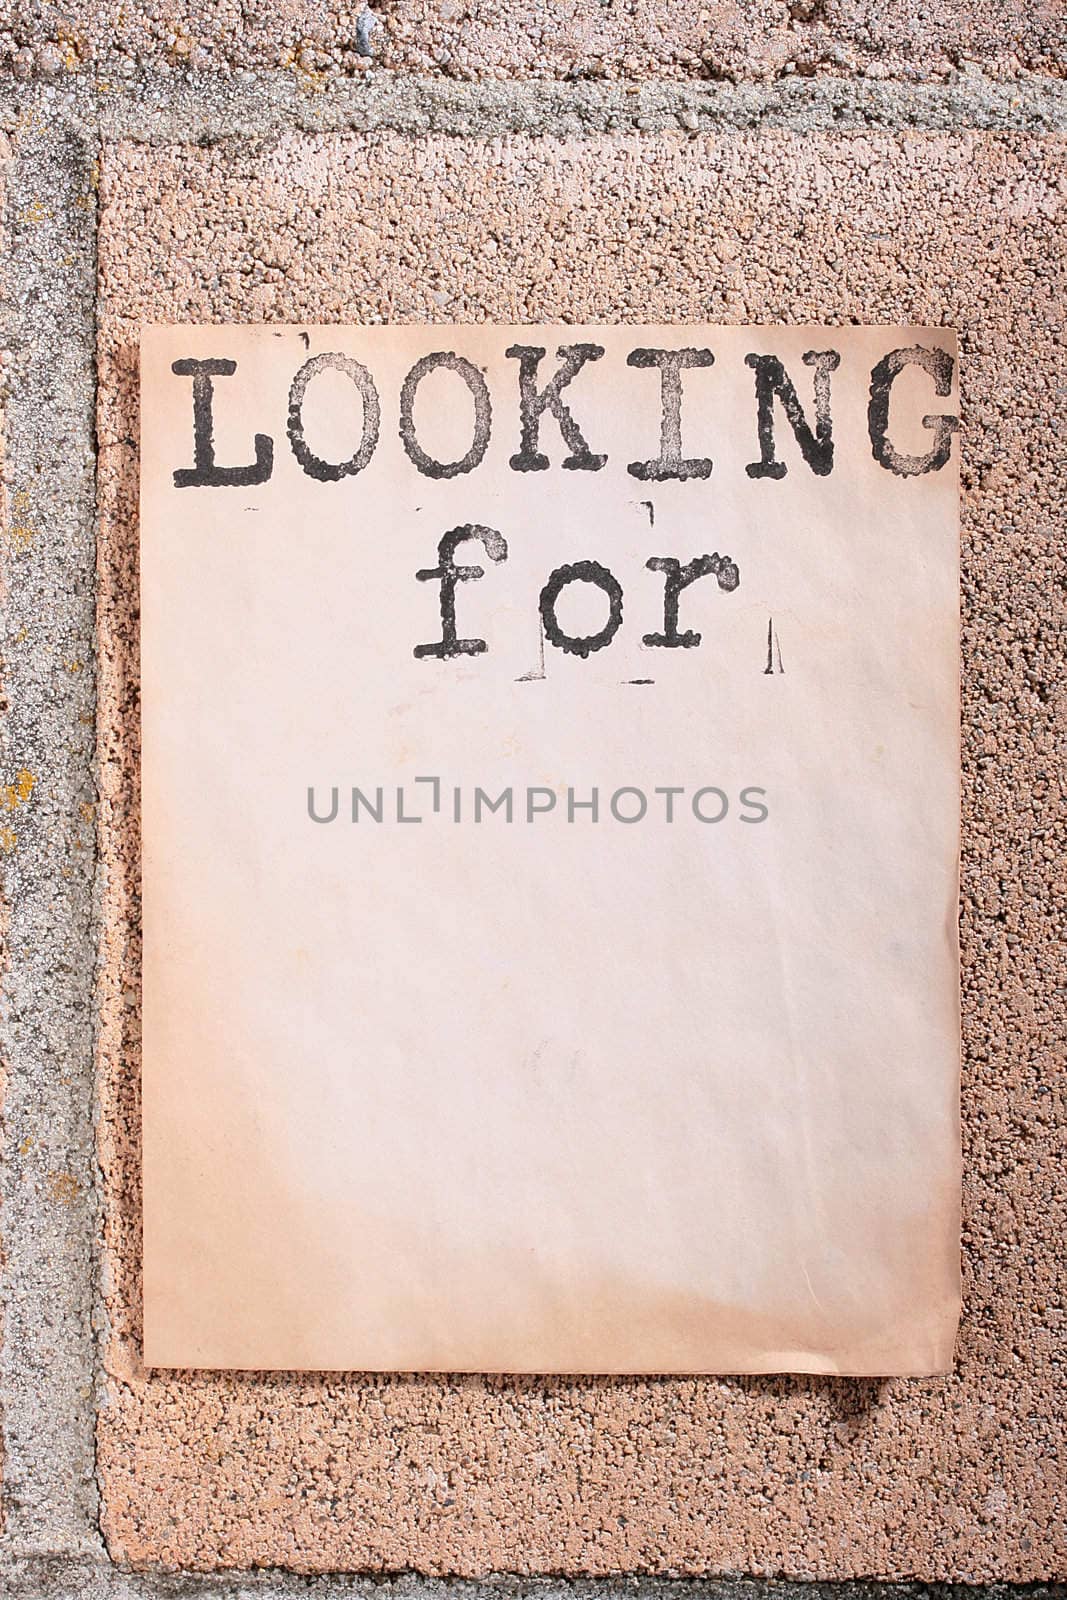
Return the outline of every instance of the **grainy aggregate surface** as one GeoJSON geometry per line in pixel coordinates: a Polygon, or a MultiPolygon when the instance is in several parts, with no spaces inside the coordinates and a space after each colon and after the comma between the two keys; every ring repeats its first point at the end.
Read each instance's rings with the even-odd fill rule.
{"type": "Polygon", "coordinates": [[[1064,856],[1062,851],[1065,458],[1053,430],[1064,422],[1063,145],[1056,139],[968,134],[676,134],[575,139],[294,135],[256,145],[111,145],[101,171],[99,340],[100,842],[103,858],[103,957],[99,1055],[107,1333],[98,1447],[103,1533],[119,1561],[196,1569],[264,1564],[304,1571],[411,1568],[430,1573],[748,1573],[831,1579],[865,1574],[974,1581],[1043,1579],[1064,1572],[1062,1182],[1064,856]],[[139,1359],[136,453],[136,329],[139,321],[784,321],[949,324],[960,331],[964,428],[963,557],[965,1312],[956,1373],[933,1381],[411,1378],[146,1374],[139,1359]]]}
{"type": "Polygon", "coordinates": [[[0,140],[5,181],[3,319],[5,423],[0,588],[3,795],[0,862],[4,907],[0,1063],[3,1093],[2,1260],[3,1339],[0,1360],[3,1436],[3,1528],[0,1564],[7,1549],[80,1551],[96,1540],[91,1321],[96,1209],[90,1104],[94,1003],[93,907],[95,877],[93,487],[93,353],[85,335],[95,294],[95,213],[80,145],[25,121],[17,138],[0,140]]]}
{"type": "Polygon", "coordinates": [[[924,79],[944,77],[962,62],[972,62],[992,77],[1009,78],[1022,69],[1063,73],[1064,13],[1057,0],[931,0],[921,8],[902,0],[614,0],[559,0],[549,7],[520,0],[376,0],[372,8],[354,0],[95,0],[81,6],[64,0],[4,0],[0,7],[0,57],[21,80],[35,75],[55,79],[90,69],[124,76],[148,65],[165,72],[281,69],[293,73],[313,93],[334,76],[363,76],[377,67],[457,78],[687,78],[766,82],[786,73],[924,79]]]}

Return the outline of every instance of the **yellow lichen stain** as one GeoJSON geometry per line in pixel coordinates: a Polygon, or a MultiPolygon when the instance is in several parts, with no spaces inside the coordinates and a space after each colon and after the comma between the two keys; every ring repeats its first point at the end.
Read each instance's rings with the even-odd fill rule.
{"type": "Polygon", "coordinates": [[[34,1145],[36,1140],[31,1136],[26,1136],[21,1142],[19,1146],[19,1154],[25,1156],[34,1145]]]}
{"type": "Polygon", "coordinates": [[[169,43],[167,52],[172,63],[179,66],[188,65],[197,49],[196,41],[180,23],[173,23],[172,28],[172,42],[169,43]]]}
{"type": "Polygon", "coordinates": [[[79,812],[82,819],[88,824],[94,823],[96,809],[94,804],[90,802],[82,802],[79,806],[79,812]]]}
{"type": "Polygon", "coordinates": [[[302,90],[309,95],[322,93],[327,88],[328,74],[305,65],[302,57],[315,47],[308,41],[303,41],[298,47],[289,50],[282,58],[281,66],[291,71],[302,90]]]}
{"type": "Polygon", "coordinates": [[[30,495],[25,489],[15,491],[11,496],[10,504],[15,521],[7,533],[8,541],[16,551],[23,551],[30,545],[38,530],[29,521],[27,515],[30,508],[30,495]]]}
{"type": "Polygon", "coordinates": [[[94,210],[100,182],[100,167],[99,160],[94,160],[91,166],[89,174],[89,190],[87,194],[76,197],[75,204],[79,209],[86,211],[94,210]]]}
{"type": "MultiPolygon", "coordinates": [[[[25,769],[21,769],[17,775],[14,783],[0,786],[0,811],[14,811],[30,799],[36,782],[34,775],[25,769]]],[[[0,828],[0,851],[9,855],[17,846],[17,834],[12,827],[5,825],[0,828]]]]}
{"type": "Polygon", "coordinates": [[[12,811],[29,800],[32,795],[36,780],[33,774],[25,769],[18,771],[14,784],[4,785],[0,790],[0,809],[12,811]]]}
{"type": "Polygon", "coordinates": [[[75,1200],[80,1192],[80,1186],[78,1182],[71,1174],[63,1172],[49,1174],[49,1191],[52,1198],[68,1206],[75,1200]]]}
{"type": "Polygon", "coordinates": [[[72,673],[80,672],[84,666],[84,661],[78,657],[64,663],[66,670],[72,673]]]}
{"type": "Polygon", "coordinates": [[[35,198],[33,202],[22,211],[19,220],[23,223],[35,224],[51,218],[53,214],[49,209],[43,206],[39,198],[35,198]]]}
{"type": "Polygon", "coordinates": [[[72,72],[78,69],[86,52],[86,43],[84,37],[75,31],[69,24],[61,23],[57,29],[57,43],[62,53],[65,69],[72,72]]]}
{"type": "Polygon", "coordinates": [[[18,632],[14,637],[12,642],[17,645],[25,642],[29,635],[25,624],[20,627],[18,632]]]}
{"type": "Polygon", "coordinates": [[[9,531],[9,543],[17,553],[21,553],[28,549],[38,532],[37,528],[29,524],[20,523],[12,525],[9,531]]]}

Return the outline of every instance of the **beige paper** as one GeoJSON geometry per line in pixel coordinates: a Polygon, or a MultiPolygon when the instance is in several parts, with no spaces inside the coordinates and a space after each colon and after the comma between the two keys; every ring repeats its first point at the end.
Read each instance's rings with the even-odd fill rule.
{"type": "Polygon", "coordinates": [[[932,1373],[950,1366],[958,1314],[957,671],[958,438],[954,335],[940,330],[869,328],[183,328],[146,328],[142,342],[142,527],[145,1361],[175,1367],[480,1371],[932,1373]]]}

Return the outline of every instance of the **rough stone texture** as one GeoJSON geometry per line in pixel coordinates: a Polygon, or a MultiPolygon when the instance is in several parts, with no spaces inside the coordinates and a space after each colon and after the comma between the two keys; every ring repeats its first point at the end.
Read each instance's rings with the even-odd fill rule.
{"type": "Polygon", "coordinates": [[[314,95],[335,75],[363,75],[375,67],[458,78],[701,78],[767,81],[786,73],[936,79],[969,61],[993,77],[1010,78],[1021,70],[1063,73],[1064,8],[1055,0],[932,0],[920,9],[906,0],[620,0],[570,0],[544,7],[517,0],[383,0],[371,11],[359,0],[195,1],[111,0],[5,0],[0,7],[0,56],[17,76],[57,78],[86,69],[123,74],[149,64],[164,71],[286,68],[314,95]]]}
{"type": "MultiPolygon", "coordinates": [[[[141,1573],[86,1561],[53,1558],[5,1576],[4,1600],[163,1600],[818,1600],[828,1592],[809,1584],[743,1579],[673,1580],[625,1577],[606,1580],[520,1579],[499,1576],[487,1582],[433,1579],[409,1573],[391,1577],[334,1575],[327,1578],[271,1572],[205,1574],[141,1573]]],[[[861,1582],[834,1585],[828,1600],[1063,1600],[1066,1587],[1060,1583],[1020,1588],[1006,1585],[979,1587],[861,1582]]]]}
{"type": "MultiPolygon", "coordinates": [[[[4,452],[4,427],[6,419],[6,383],[0,395],[0,553],[0,585],[4,584],[13,546],[11,507],[3,472],[4,452]]],[[[17,844],[17,834],[11,826],[11,814],[31,796],[32,788],[27,794],[27,780],[19,770],[11,784],[4,783],[0,791],[0,836],[0,854],[9,856],[17,844]]],[[[0,250],[0,294],[7,298],[7,273],[10,249],[6,188],[10,158],[10,144],[6,137],[0,136],[0,250]]],[[[9,906],[5,883],[3,901],[0,907],[0,985],[6,975],[9,920],[9,906]]],[[[7,1062],[0,1048],[0,1116],[7,1086],[7,1062]]],[[[6,369],[10,362],[6,327],[0,337],[0,368],[6,369]]],[[[0,1538],[3,1534],[7,1510],[7,1496],[0,1489],[0,1538]]],[[[6,741],[0,732],[0,759],[5,769],[10,770],[9,752],[6,741]]],[[[0,717],[8,711],[9,703],[0,686],[0,717]]],[[[3,1347],[4,1330],[2,1313],[0,1316],[0,1352],[3,1347]]],[[[0,1484],[3,1477],[3,1457],[0,1443],[0,1484]]]]}
{"type": "Polygon", "coordinates": [[[1064,1572],[1062,1285],[1056,1278],[1066,1211],[1055,1168],[1062,1122],[1062,947],[1065,900],[1056,742],[1062,732],[1062,503],[1067,472],[1052,426],[1063,421],[1063,149],[1060,141],[971,135],[722,135],[470,141],[381,135],[284,138],[260,148],[116,145],[103,158],[99,325],[101,818],[105,920],[100,1031],[100,1158],[105,1202],[106,1388],[97,1437],[105,1536],[120,1561],[197,1568],[267,1564],[307,1571],[414,1568],[429,1573],[741,1572],[833,1578],[867,1574],[975,1581],[1040,1579],[1064,1572]],[[903,322],[954,325],[962,335],[964,616],[965,1312],[957,1371],[945,1380],[580,1380],[147,1375],[139,1362],[136,447],[136,330],[139,320],[538,320],[903,322]]]}
{"type": "Polygon", "coordinates": [[[0,75],[0,122],[9,127],[47,130],[54,140],[97,146],[125,138],[157,144],[271,138],[288,131],[433,133],[487,138],[510,133],[572,135],[596,132],[706,131],[719,128],[847,131],[864,128],[1067,132],[1067,80],[1030,73],[998,83],[966,67],[937,83],[885,81],[865,77],[783,77],[768,85],[703,81],[459,83],[448,79],[377,73],[372,79],[330,78],[319,93],[308,94],[293,73],[170,75],[147,73],[123,85],[74,73],[59,81],[17,85],[0,75]]]}
{"type": "Polygon", "coordinates": [[[4,363],[6,536],[1,547],[3,716],[0,722],[0,864],[6,928],[0,1044],[4,1096],[2,1186],[4,1344],[0,1359],[2,1381],[5,1536],[22,1550],[86,1549],[96,1543],[92,1411],[92,1280],[96,1206],[89,1074],[93,1026],[94,754],[92,351],[84,335],[95,290],[95,206],[84,146],[27,121],[1,155],[5,181],[4,363]]]}
{"type": "MultiPolygon", "coordinates": [[[[92,1442],[103,1287],[117,1316],[100,1438],[111,1544],[145,1562],[169,1513],[170,1466],[179,1465],[172,1524],[189,1519],[198,1562],[255,1559],[258,1517],[276,1529],[271,1559],[413,1561],[446,1531],[439,1565],[482,1566],[492,1541],[508,1562],[574,1570],[619,1497],[636,1527],[637,1566],[663,1564],[655,1544],[691,1544],[682,1570],[731,1559],[773,1567],[784,1529],[796,1547],[832,1524],[824,1570],[864,1570],[862,1524],[874,1506],[870,1543],[893,1554],[885,1570],[1063,1574],[1062,1457],[1054,1410],[1063,1318],[1049,1254],[1061,1218],[1045,1199],[1059,1106],[1045,1063],[1062,1054],[1063,968],[1052,952],[1063,889],[1063,810],[1032,781],[1052,735],[1062,614],[1056,548],[1047,532],[1051,482],[1037,454],[1044,402],[1062,419],[1064,393],[1027,372],[1031,350],[1060,335],[1035,286],[1059,270],[1063,243],[1041,208],[1054,147],[1009,140],[990,164],[970,139],[936,181],[911,171],[916,193],[942,193],[949,210],[928,239],[898,180],[903,141],[859,183],[891,185],[862,223],[853,216],[845,144],[816,229],[798,239],[797,285],[813,249],[822,262],[806,292],[814,315],[844,313],[850,296],[826,291],[844,272],[872,317],[959,303],[976,425],[1004,413],[1007,445],[972,434],[967,536],[968,857],[965,863],[969,1299],[960,1378],[870,1404],[872,1389],[826,1384],[456,1385],[217,1379],[156,1390],[137,1375],[133,1328],[136,1170],[105,1126],[111,1247],[98,1256],[91,1047],[97,882],[109,910],[103,1050],[108,1108],[125,1091],[123,1138],[135,1138],[136,950],[124,968],[126,868],[104,821],[109,860],[100,880],[93,861],[95,174],[102,141],[253,143],[292,129],[492,136],[642,132],[622,147],[654,151],[663,130],[794,128],[802,152],[818,129],[1067,129],[1060,5],[872,6],[853,46],[834,4],[743,10],[598,9],[585,55],[565,10],[497,12],[493,61],[485,53],[489,10],[408,9],[409,36],[384,4],[368,57],[334,57],[331,13],[314,5],[233,8],[231,34],[185,70],[174,0],[56,7],[0,4],[0,128],[6,130],[3,309],[6,529],[1,554],[3,788],[14,785],[13,848],[0,854],[7,935],[0,1012],[3,1113],[0,1404],[3,1432],[0,1593],[30,1600],[128,1600],[184,1596],[422,1600],[805,1600],[797,1585],[718,1580],[462,1584],[239,1572],[174,1575],[111,1564],[100,1539],[92,1442]],[[638,1466],[610,1475],[614,1434],[591,1446],[592,1421],[618,1403],[638,1466]],[[275,1467],[255,1458],[245,1422],[280,1445],[275,1467]],[[765,41],[785,39],[782,74],[769,81],[765,41]],[[612,83],[579,76],[597,49],[612,83]],[[395,1527],[388,1511],[390,1451],[399,1487],[395,1527]],[[927,263],[940,274],[925,298],[913,279],[927,263]],[[527,1433],[477,1433],[501,1415],[527,1433]],[[247,1511],[265,1483],[281,1508],[247,1511]],[[699,24],[707,60],[683,64],[699,24]],[[516,1507],[510,1541],[487,1525],[516,1507]],[[444,48],[458,58],[404,73],[444,48]],[[961,217],[961,281],[950,233],[961,217]],[[240,62],[287,63],[253,76],[240,62]],[[906,1555],[925,1498],[924,1534],[906,1555]]],[[[765,231],[807,195],[765,203],[779,141],[737,145],[763,172],[750,208],[738,192],[714,215],[723,162],[708,163],[709,197],[697,223],[734,260],[703,259],[701,234],[676,217],[653,246],[635,199],[630,259],[648,268],[654,306],[670,303],[652,270],[674,245],[693,262],[700,315],[774,314],[790,301],[780,242],[761,259],[765,231]],[[756,303],[765,263],[785,287],[756,303]]],[[[353,256],[380,310],[381,284],[417,277],[433,195],[410,199],[412,150],[387,164],[403,139],[352,141],[351,194],[321,198],[309,280],[277,305],[312,303],[315,270],[329,271],[330,227],[396,188],[382,274],[365,239],[353,256]]],[[[136,801],[122,719],[133,714],[133,658],[116,625],[130,599],[110,572],[133,530],[104,524],[107,714],[101,778],[121,821],[136,801]]],[[[453,175],[439,316],[463,273],[473,314],[505,305],[503,256],[482,256],[477,217],[464,224],[464,148],[478,174],[477,144],[442,141],[453,175]]],[[[186,309],[177,272],[173,314],[205,314],[211,276],[225,274],[230,314],[245,315],[237,268],[207,243],[196,252],[198,292],[186,309]]],[[[850,1583],[831,1600],[950,1600],[949,1591],[850,1583]]],[[[166,225],[144,230],[142,272],[152,275],[173,241],[166,225]]],[[[597,194],[596,144],[567,180],[597,194]]],[[[567,304],[548,276],[533,302],[547,313],[567,304]]],[[[338,304],[358,318],[364,289],[349,276],[338,304]]],[[[187,30],[210,31],[195,0],[180,16],[187,30]]],[[[1035,1600],[1064,1600],[1064,1586],[1026,1591],[1035,1600]]],[[[574,292],[591,306],[586,256],[574,292]]],[[[561,273],[578,248],[561,240],[561,273]]],[[[289,216],[278,179],[274,214],[289,216]]]]}

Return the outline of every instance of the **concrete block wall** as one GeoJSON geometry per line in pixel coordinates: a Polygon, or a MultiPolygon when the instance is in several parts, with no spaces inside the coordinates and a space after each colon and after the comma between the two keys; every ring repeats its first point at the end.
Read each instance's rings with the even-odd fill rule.
{"type": "Polygon", "coordinates": [[[510,0],[393,0],[375,5],[91,0],[79,6],[0,4],[0,181],[3,210],[2,750],[0,839],[5,935],[0,1042],[3,1079],[0,1591],[14,1595],[366,1595],[385,1587],[402,1600],[487,1600],[489,1594],[798,1600],[832,1582],[850,1600],[917,1596],[928,1585],[1050,1586],[1065,1575],[1063,1198],[1064,910],[1063,794],[1064,208],[1064,10],[1057,4],[811,0],[574,0],[536,8],[510,0]],[[965,1313],[956,1371],[946,1379],[879,1383],[820,1379],[596,1380],[146,1373],[139,1353],[137,487],[136,327],[140,321],[585,321],[943,322],[960,330],[963,410],[965,1313]]]}

